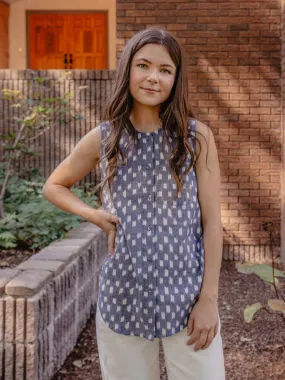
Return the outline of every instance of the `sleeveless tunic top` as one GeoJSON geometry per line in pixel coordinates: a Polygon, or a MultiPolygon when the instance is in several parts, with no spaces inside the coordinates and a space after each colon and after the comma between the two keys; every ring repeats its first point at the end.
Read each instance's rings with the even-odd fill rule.
{"type": "MultiPolygon", "coordinates": [[[[174,334],[187,327],[190,313],[199,296],[204,272],[204,249],[200,208],[197,196],[197,184],[195,171],[192,167],[185,178],[183,191],[176,197],[176,184],[168,162],[168,154],[172,149],[174,139],[166,138],[170,145],[166,144],[162,147],[163,127],[153,132],[137,132],[138,142],[129,145],[126,151],[125,145],[129,137],[126,130],[122,134],[120,145],[125,152],[127,165],[117,167],[113,183],[113,198],[109,195],[108,184],[103,187],[102,205],[105,210],[115,215],[120,219],[120,223],[116,228],[115,248],[113,257],[110,253],[104,258],[99,277],[98,306],[103,319],[110,329],[120,334],[142,337],[151,341],[156,337],[166,337],[174,334]]],[[[110,122],[100,123],[101,137],[101,159],[105,154],[105,141],[110,131],[110,122]]],[[[189,142],[195,153],[196,120],[189,119],[188,130],[189,142]]],[[[105,158],[100,164],[101,175],[105,177],[107,163],[105,158]]],[[[192,161],[188,154],[185,167],[192,161]]],[[[122,164],[122,159],[118,157],[118,164],[122,164]]]]}

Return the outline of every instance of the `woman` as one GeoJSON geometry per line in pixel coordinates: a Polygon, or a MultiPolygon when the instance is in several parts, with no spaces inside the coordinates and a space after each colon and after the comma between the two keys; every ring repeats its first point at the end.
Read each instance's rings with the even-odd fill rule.
{"type": "Polygon", "coordinates": [[[220,174],[217,150],[212,132],[207,126],[195,119],[188,102],[188,91],[187,68],[182,48],[176,39],[163,28],[151,28],[139,32],[128,42],[122,55],[116,73],[112,95],[106,108],[105,121],[84,136],[72,152],[53,172],[44,186],[43,193],[48,200],[64,211],[82,216],[105,231],[108,237],[109,252],[101,268],[96,318],[97,341],[103,380],[159,380],[159,338],[162,342],[169,380],[225,380],[224,361],[218,307],[218,287],[222,253],[222,228],[220,210],[220,174]],[[103,179],[100,185],[103,210],[94,210],[71,193],[70,187],[83,178],[99,163],[103,179]]]}

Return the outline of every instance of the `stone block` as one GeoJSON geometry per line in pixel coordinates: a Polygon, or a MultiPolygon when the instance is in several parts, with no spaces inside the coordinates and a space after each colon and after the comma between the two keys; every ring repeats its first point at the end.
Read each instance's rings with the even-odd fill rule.
{"type": "Polygon", "coordinates": [[[20,273],[20,270],[16,268],[8,268],[6,269],[1,269],[0,272],[0,296],[4,293],[5,287],[8,282],[15,277],[20,273]]]}
{"type": "Polygon", "coordinates": [[[42,270],[52,272],[53,276],[55,276],[59,274],[64,268],[66,264],[66,263],[60,261],[52,260],[36,260],[35,257],[37,255],[35,255],[31,257],[31,258],[24,262],[20,264],[17,268],[21,270],[42,270]]]}
{"type": "Polygon", "coordinates": [[[88,238],[83,238],[79,237],[81,238],[71,239],[67,238],[63,239],[59,239],[53,242],[48,246],[49,248],[68,247],[77,247],[82,249],[82,251],[90,246],[90,242],[88,238]]]}
{"type": "Polygon", "coordinates": [[[52,273],[47,271],[41,270],[27,270],[22,272],[15,277],[6,285],[5,290],[5,294],[13,296],[30,296],[35,294],[39,292],[42,287],[49,282],[52,277],[52,273]]]}
{"type": "Polygon", "coordinates": [[[36,341],[35,343],[26,345],[26,377],[24,378],[31,380],[40,380],[38,369],[38,363],[39,359],[38,352],[38,344],[36,341]]]}
{"type": "Polygon", "coordinates": [[[54,323],[54,295],[52,292],[52,286],[48,286],[39,293],[32,297],[27,298],[26,313],[26,342],[31,343],[35,342],[40,334],[51,325],[54,323]]]}
{"type": "Polygon", "coordinates": [[[65,268],[65,271],[55,278],[53,283],[54,285],[54,316],[57,317],[66,306],[68,304],[74,300],[76,296],[76,292],[78,284],[78,261],[72,263],[65,268]]]}
{"type": "Polygon", "coordinates": [[[21,379],[21,380],[25,378],[24,371],[24,357],[25,359],[24,353],[25,347],[24,349],[24,344],[16,344],[15,347],[15,379],[21,379]]]}
{"type": "Polygon", "coordinates": [[[7,343],[6,341],[5,346],[5,359],[4,363],[5,369],[5,380],[11,380],[15,377],[13,377],[14,363],[14,344],[12,343],[7,343]]]}
{"type": "Polygon", "coordinates": [[[81,247],[75,246],[59,246],[55,247],[47,246],[49,247],[43,249],[38,253],[33,256],[35,260],[39,260],[60,261],[67,263],[69,263],[81,254],[82,250],[81,247]]]}
{"type": "MultiPolygon", "coordinates": [[[[4,337],[4,333],[5,323],[4,319],[5,315],[5,300],[4,298],[0,298],[0,331],[0,343],[5,340],[4,337]]],[[[0,361],[1,363],[1,358],[0,361]]],[[[0,373],[1,375],[1,370],[0,373]]]]}
{"type": "Polygon", "coordinates": [[[16,304],[15,305],[16,308],[15,312],[16,316],[15,321],[15,336],[14,338],[15,342],[24,343],[25,337],[25,331],[26,317],[25,313],[26,305],[26,299],[22,298],[19,298],[15,300],[16,304]]]}
{"type": "Polygon", "coordinates": [[[4,350],[4,342],[0,342],[0,375],[2,375],[3,371],[3,366],[4,350]]]}
{"type": "Polygon", "coordinates": [[[6,297],[5,302],[5,313],[4,318],[5,322],[4,333],[5,342],[13,343],[14,339],[14,334],[15,314],[15,299],[12,297],[6,297]]]}

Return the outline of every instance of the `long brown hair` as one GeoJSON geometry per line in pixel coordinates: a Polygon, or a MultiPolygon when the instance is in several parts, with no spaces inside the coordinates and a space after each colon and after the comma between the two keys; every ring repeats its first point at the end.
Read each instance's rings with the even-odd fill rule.
{"type": "Polygon", "coordinates": [[[106,106],[104,118],[110,123],[110,133],[105,142],[105,156],[100,158],[100,162],[103,158],[107,160],[107,175],[96,188],[101,187],[100,198],[102,194],[102,190],[108,180],[109,189],[111,192],[111,186],[117,165],[119,153],[124,162],[125,158],[125,154],[120,145],[120,141],[123,131],[126,130],[133,141],[137,139],[137,131],[129,119],[133,105],[133,100],[129,90],[130,80],[130,69],[133,57],[141,48],[147,44],[159,44],[166,47],[172,60],[176,67],[176,76],[172,90],[167,100],[161,104],[159,115],[164,133],[176,141],[175,146],[170,155],[169,164],[177,186],[177,191],[180,192],[183,186],[183,178],[191,169],[195,164],[194,160],[195,156],[188,139],[188,129],[189,117],[195,118],[193,111],[188,99],[188,89],[187,64],[182,46],[179,43],[166,29],[159,27],[152,27],[141,31],[135,34],[128,42],[121,56],[117,67],[112,89],[109,100],[106,106]],[[181,176],[181,172],[187,158],[188,152],[191,157],[191,163],[181,176]]]}

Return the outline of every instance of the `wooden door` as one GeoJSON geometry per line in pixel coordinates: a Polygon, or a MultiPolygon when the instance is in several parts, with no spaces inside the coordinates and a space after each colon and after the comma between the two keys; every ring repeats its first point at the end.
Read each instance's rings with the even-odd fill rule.
{"type": "Polygon", "coordinates": [[[102,70],[107,68],[106,55],[106,14],[90,14],[88,15],[71,15],[69,18],[69,50],[72,54],[73,62],[73,69],[95,69],[102,70]]]}
{"type": "Polygon", "coordinates": [[[30,59],[29,68],[37,70],[42,69],[95,69],[100,70],[107,69],[107,44],[106,40],[107,34],[106,28],[107,28],[106,13],[74,14],[33,13],[29,15],[29,55],[30,59]]]}

